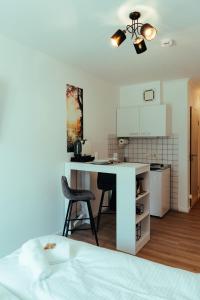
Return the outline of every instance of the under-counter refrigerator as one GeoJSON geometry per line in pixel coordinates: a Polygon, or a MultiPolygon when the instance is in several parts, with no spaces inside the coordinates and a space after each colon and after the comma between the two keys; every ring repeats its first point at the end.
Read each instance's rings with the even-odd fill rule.
{"type": "Polygon", "coordinates": [[[150,171],[150,213],[152,216],[163,217],[167,212],[170,208],[170,166],[165,166],[160,169],[150,171]]]}

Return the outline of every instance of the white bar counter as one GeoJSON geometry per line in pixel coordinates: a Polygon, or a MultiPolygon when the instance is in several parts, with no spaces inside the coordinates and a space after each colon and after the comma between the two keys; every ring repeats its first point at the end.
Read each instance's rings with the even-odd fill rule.
{"type": "MultiPolygon", "coordinates": [[[[136,175],[142,174],[146,174],[145,177],[147,180],[145,183],[146,189],[149,189],[149,184],[148,182],[150,167],[148,164],[133,163],[128,163],[108,164],[108,165],[88,163],[71,162],[67,162],[65,165],[65,175],[68,180],[70,186],[71,182],[71,171],[93,172],[97,173],[99,172],[116,174],[116,186],[117,184],[116,193],[116,248],[121,251],[129,253],[135,255],[143,246],[150,238],[150,219],[148,222],[148,226],[144,225],[149,229],[145,232],[144,240],[139,240],[139,243],[136,242],[136,181],[136,175]]],[[[86,188],[88,189],[88,185],[86,188]]]]}

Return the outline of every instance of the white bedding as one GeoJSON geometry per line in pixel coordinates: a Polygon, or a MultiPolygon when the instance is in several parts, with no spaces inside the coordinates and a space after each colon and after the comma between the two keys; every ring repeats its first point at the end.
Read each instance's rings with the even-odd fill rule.
{"type": "Polygon", "coordinates": [[[14,295],[14,294],[1,284],[0,285],[0,299],[3,300],[19,300],[19,298],[14,295]]]}
{"type": "MultiPolygon", "coordinates": [[[[53,272],[50,277],[42,281],[33,281],[33,279],[26,269],[21,268],[18,263],[19,250],[11,255],[0,260],[0,282],[21,299],[26,300],[32,299],[45,300],[62,300],[66,299],[75,300],[119,300],[200,300],[200,275],[168,267],[129,255],[101,248],[84,243],[67,239],[70,246],[70,259],[63,263],[52,265],[53,272]]],[[[40,238],[43,242],[64,239],[60,237],[51,236],[40,238]]]]}

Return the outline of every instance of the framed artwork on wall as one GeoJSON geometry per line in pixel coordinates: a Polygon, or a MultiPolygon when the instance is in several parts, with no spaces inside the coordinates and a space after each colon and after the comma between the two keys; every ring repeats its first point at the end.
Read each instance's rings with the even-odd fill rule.
{"type": "Polygon", "coordinates": [[[83,89],[69,84],[67,84],[66,87],[66,104],[67,116],[66,121],[67,143],[67,152],[73,152],[74,150],[74,143],[78,138],[83,139],[83,89]]]}

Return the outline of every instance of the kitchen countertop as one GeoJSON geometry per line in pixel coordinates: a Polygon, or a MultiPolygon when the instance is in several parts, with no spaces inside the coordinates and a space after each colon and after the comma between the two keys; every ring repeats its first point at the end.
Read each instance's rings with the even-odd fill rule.
{"type": "MultiPolygon", "coordinates": [[[[66,162],[65,165],[65,175],[67,178],[69,185],[71,186],[73,171],[80,171],[85,172],[84,176],[85,176],[84,184],[81,188],[85,189],[90,190],[91,188],[90,172],[98,173],[99,172],[105,173],[116,174],[117,178],[116,191],[117,208],[116,225],[116,248],[121,251],[129,253],[135,255],[144,245],[150,238],[150,233],[149,226],[146,226],[148,230],[147,231],[142,238],[138,244],[136,241],[136,183],[136,176],[140,174],[145,174],[146,182],[146,190],[149,191],[149,176],[150,166],[149,164],[133,163],[127,162],[123,163],[105,164],[84,163],[76,162],[66,162]]],[[[68,199],[66,199],[65,204],[65,211],[67,210],[68,204],[68,199]]],[[[149,213],[147,217],[149,223],[149,213]]]]}
{"type": "Polygon", "coordinates": [[[80,162],[68,162],[66,163],[68,167],[68,168],[81,171],[96,172],[112,173],[116,173],[116,170],[120,171],[121,168],[131,168],[136,170],[136,175],[143,172],[143,168],[145,170],[149,169],[150,171],[150,164],[138,163],[124,162],[120,163],[102,164],[95,164],[94,161],[92,162],[84,162],[86,163],[80,162]]]}

